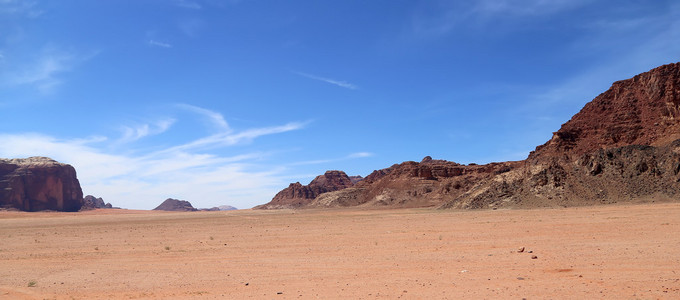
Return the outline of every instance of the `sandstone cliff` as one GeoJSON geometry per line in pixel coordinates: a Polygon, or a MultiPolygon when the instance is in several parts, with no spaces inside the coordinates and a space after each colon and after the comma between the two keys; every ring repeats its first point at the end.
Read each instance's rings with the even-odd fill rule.
{"type": "Polygon", "coordinates": [[[405,162],[374,172],[353,186],[322,193],[305,193],[299,185],[289,187],[289,192],[299,189],[303,199],[294,207],[380,206],[391,207],[433,207],[466,209],[510,207],[552,207],[655,200],[680,200],[680,62],[659,67],[629,79],[615,82],[611,88],[586,105],[554,134],[551,140],[536,148],[525,161],[496,163],[484,165],[464,165],[428,157],[419,162],[405,162]]]}
{"type": "Polygon", "coordinates": [[[13,208],[25,211],[53,210],[58,211],[77,211],[82,207],[83,194],[74,168],[70,165],[59,163],[49,158],[43,157],[31,157],[24,159],[0,159],[0,207],[13,208]]]}

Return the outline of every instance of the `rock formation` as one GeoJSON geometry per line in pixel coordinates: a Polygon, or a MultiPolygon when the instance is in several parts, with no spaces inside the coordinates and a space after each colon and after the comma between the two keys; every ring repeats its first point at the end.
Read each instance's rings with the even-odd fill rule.
{"type": "Polygon", "coordinates": [[[197,211],[197,209],[192,206],[190,202],[183,200],[168,198],[162,203],[157,207],[152,210],[173,211],[197,211]]]}
{"type": "Polygon", "coordinates": [[[228,205],[222,205],[217,207],[220,211],[237,210],[238,210],[238,208],[228,205]]]}
{"type": "Polygon", "coordinates": [[[355,185],[340,187],[334,191],[312,191],[297,183],[282,191],[268,204],[268,208],[278,208],[277,201],[299,199],[292,207],[382,206],[391,207],[433,207],[466,209],[510,207],[552,207],[655,200],[680,200],[680,62],[659,67],[629,79],[615,82],[611,88],[586,105],[554,134],[551,140],[533,150],[525,161],[494,163],[483,165],[464,165],[428,157],[419,162],[406,162],[375,171],[355,185]]]}
{"type": "Polygon", "coordinates": [[[32,157],[24,159],[0,159],[0,207],[17,209],[25,211],[53,210],[58,211],[77,211],[82,207],[83,195],[75,170],[71,165],[63,164],[46,157],[32,157]]]}
{"type": "Polygon", "coordinates": [[[81,209],[98,209],[113,208],[111,204],[109,203],[105,203],[103,199],[101,198],[97,198],[91,195],[86,195],[83,200],[83,204],[81,209]]]}
{"type": "MultiPolygon", "coordinates": [[[[303,185],[298,182],[290,184],[289,187],[276,194],[272,201],[266,204],[255,207],[257,209],[267,209],[296,208],[306,206],[319,195],[325,193],[343,189],[350,187],[354,185],[353,180],[342,171],[328,171],[323,175],[319,175],[307,185],[303,185]]],[[[359,182],[360,176],[355,176],[354,180],[359,182]]]]}

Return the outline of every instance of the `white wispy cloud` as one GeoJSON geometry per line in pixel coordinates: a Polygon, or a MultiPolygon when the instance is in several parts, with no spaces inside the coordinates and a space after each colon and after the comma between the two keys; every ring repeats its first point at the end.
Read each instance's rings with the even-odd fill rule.
{"type": "Polygon", "coordinates": [[[374,156],[374,154],[369,152],[355,152],[357,153],[353,153],[349,155],[348,154],[348,158],[363,158],[370,157],[374,156]]]}
{"type": "Polygon", "coordinates": [[[168,43],[158,41],[154,40],[148,40],[147,44],[148,43],[151,46],[153,46],[165,48],[172,48],[172,45],[168,43]]]}
{"type": "Polygon", "coordinates": [[[163,119],[150,124],[144,124],[138,125],[134,127],[128,126],[123,126],[122,129],[123,133],[122,137],[118,141],[118,143],[127,143],[132,142],[138,140],[147,136],[160,134],[166,131],[175,123],[175,119],[163,119]]]}
{"type": "Polygon", "coordinates": [[[255,139],[262,136],[287,132],[290,131],[302,129],[307,124],[300,122],[294,122],[279,126],[249,129],[239,132],[232,132],[232,131],[215,134],[202,138],[193,141],[185,144],[172,147],[162,151],[163,152],[183,151],[195,149],[208,149],[218,147],[230,146],[243,143],[250,143],[255,139]]]}
{"type": "Polygon", "coordinates": [[[477,1],[449,1],[439,2],[440,7],[433,13],[417,14],[413,17],[411,31],[418,36],[425,37],[437,37],[448,34],[462,28],[479,27],[487,31],[486,26],[500,20],[523,21],[528,18],[549,17],[578,8],[593,2],[592,0],[479,0],[477,1]]]}
{"type": "Polygon", "coordinates": [[[17,15],[22,15],[26,16],[30,18],[34,18],[38,17],[44,13],[44,11],[38,8],[36,1],[18,0],[0,0],[0,15],[4,14],[17,15]]]}
{"type": "Polygon", "coordinates": [[[368,152],[357,152],[353,153],[347,155],[343,157],[326,159],[308,160],[295,162],[288,164],[289,166],[308,165],[323,164],[353,159],[372,157],[375,154],[368,152]]]}
{"type": "Polygon", "coordinates": [[[80,55],[70,51],[66,51],[51,47],[47,47],[42,51],[35,55],[29,60],[20,61],[16,60],[8,61],[6,66],[0,70],[0,84],[11,87],[28,85],[34,87],[44,93],[48,93],[52,91],[63,82],[61,75],[71,71],[80,64],[85,62],[98,54],[98,51],[88,55],[80,55]]]}
{"type": "Polygon", "coordinates": [[[203,115],[207,117],[209,122],[213,123],[215,125],[220,129],[224,131],[231,131],[230,127],[226,121],[223,115],[217,112],[207,109],[192,105],[180,103],[175,105],[182,109],[203,115]]]}
{"type": "Polygon", "coordinates": [[[357,89],[359,88],[355,85],[345,81],[337,80],[318,76],[306,73],[300,72],[294,72],[296,71],[292,72],[297,75],[324,82],[335,85],[341,87],[353,90],[357,89]]]}
{"type": "Polygon", "coordinates": [[[569,10],[586,4],[593,1],[589,0],[480,0],[475,2],[475,6],[471,9],[475,13],[487,15],[495,15],[502,14],[506,16],[512,15],[517,16],[549,15],[560,12],[569,10]]]}
{"type": "MultiPolygon", "coordinates": [[[[226,204],[245,209],[266,202],[287,182],[282,174],[284,166],[261,165],[260,161],[271,154],[263,152],[249,152],[227,155],[203,152],[207,148],[226,147],[240,143],[253,142],[256,138],[303,128],[304,124],[292,122],[286,125],[230,131],[204,137],[183,145],[172,146],[160,151],[150,151],[146,148],[127,147],[125,152],[109,146],[121,140],[110,141],[102,135],[76,139],[64,139],[37,133],[0,133],[0,157],[48,156],[59,161],[71,164],[76,168],[84,193],[96,195],[118,206],[141,209],[151,209],[168,197],[190,200],[195,207],[209,207],[226,204]]],[[[170,130],[175,119],[167,119],[130,128],[122,139],[131,141],[170,130]]],[[[205,110],[218,124],[226,125],[226,121],[217,117],[218,113],[205,110]]],[[[194,110],[201,111],[199,107],[193,106],[194,110]]]]}

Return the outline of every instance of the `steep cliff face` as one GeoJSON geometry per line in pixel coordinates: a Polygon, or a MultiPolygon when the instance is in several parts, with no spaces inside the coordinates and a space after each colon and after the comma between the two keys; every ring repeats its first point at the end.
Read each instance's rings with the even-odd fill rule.
{"type": "Polygon", "coordinates": [[[74,168],[70,165],[59,163],[49,158],[43,157],[32,157],[25,159],[0,159],[0,206],[9,208],[13,208],[25,211],[53,210],[58,211],[77,211],[82,207],[83,194],[74,168]]]}
{"type": "Polygon", "coordinates": [[[307,185],[303,185],[298,182],[290,184],[288,188],[284,189],[275,195],[271,202],[255,207],[257,209],[267,209],[296,208],[306,206],[319,195],[325,193],[343,189],[350,187],[356,182],[360,181],[360,177],[354,176],[351,179],[345,172],[333,170],[318,176],[307,185]]]}
{"type": "Polygon", "coordinates": [[[529,156],[529,160],[544,156],[580,155],[602,149],[613,148],[629,145],[644,145],[661,146],[680,138],[680,62],[662,66],[636,76],[630,79],[615,82],[610,89],[598,96],[587,104],[555,133],[550,141],[540,146],[529,156]]]}
{"type": "Polygon", "coordinates": [[[525,161],[497,163],[482,165],[463,165],[427,157],[420,162],[406,162],[375,171],[353,186],[320,194],[299,192],[306,197],[297,207],[381,206],[390,207],[432,207],[466,209],[513,207],[552,207],[655,200],[680,201],[680,62],[659,67],[626,80],[615,82],[612,87],[587,104],[555,133],[550,141],[536,148],[525,161]]]}
{"type": "Polygon", "coordinates": [[[659,67],[626,80],[615,82],[612,87],[587,104],[555,133],[552,139],[532,152],[522,166],[513,172],[497,176],[491,181],[481,182],[463,195],[444,204],[445,208],[480,208],[504,206],[513,207],[571,206],[604,203],[656,200],[680,200],[680,187],[678,175],[680,171],[680,118],[680,62],[659,67]]]}

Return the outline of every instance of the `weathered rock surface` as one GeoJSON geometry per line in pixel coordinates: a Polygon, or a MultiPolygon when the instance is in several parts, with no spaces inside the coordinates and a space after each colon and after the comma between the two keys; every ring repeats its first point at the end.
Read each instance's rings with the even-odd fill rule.
{"type": "Polygon", "coordinates": [[[152,210],[174,211],[196,211],[199,209],[194,208],[190,202],[184,200],[180,200],[171,198],[168,198],[162,203],[157,207],[152,210]]]}
{"type": "Polygon", "coordinates": [[[90,195],[86,195],[83,200],[83,204],[81,209],[100,209],[113,208],[111,204],[109,203],[105,203],[103,199],[90,195]]]}
{"type": "MultiPolygon", "coordinates": [[[[333,170],[327,172],[323,175],[319,175],[307,185],[303,185],[298,182],[290,184],[289,187],[279,192],[269,203],[255,207],[255,209],[269,209],[296,208],[306,206],[319,195],[325,193],[347,188],[354,184],[352,179],[345,172],[333,170]]],[[[353,179],[358,182],[359,178],[356,177],[353,179]]]]}
{"type": "Polygon", "coordinates": [[[297,184],[284,191],[290,195],[298,195],[300,200],[294,207],[332,207],[355,206],[412,207],[432,207],[466,209],[510,207],[552,207],[655,200],[680,201],[680,62],[659,67],[629,79],[615,82],[611,88],[586,105],[554,134],[551,140],[536,148],[525,161],[494,163],[483,165],[463,165],[452,162],[425,157],[421,162],[406,162],[375,171],[354,185],[332,191],[312,193],[297,184]]]}
{"type": "Polygon", "coordinates": [[[610,89],[603,93],[587,104],[555,133],[550,141],[539,147],[529,155],[529,159],[545,156],[579,155],[603,149],[620,147],[628,145],[650,145],[655,146],[664,145],[680,138],[680,69],[680,63],[675,63],[656,68],[648,72],[637,75],[630,79],[615,82],[610,89]]]}
{"type": "Polygon", "coordinates": [[[75,170],[71,165],[63,164],[46,157],[32,157],[24,159],[0,159],[0,207],[17,209],[25,211],[53,210],[58,211],[79,211],[82,205],[83,195],[75,170]]]}

